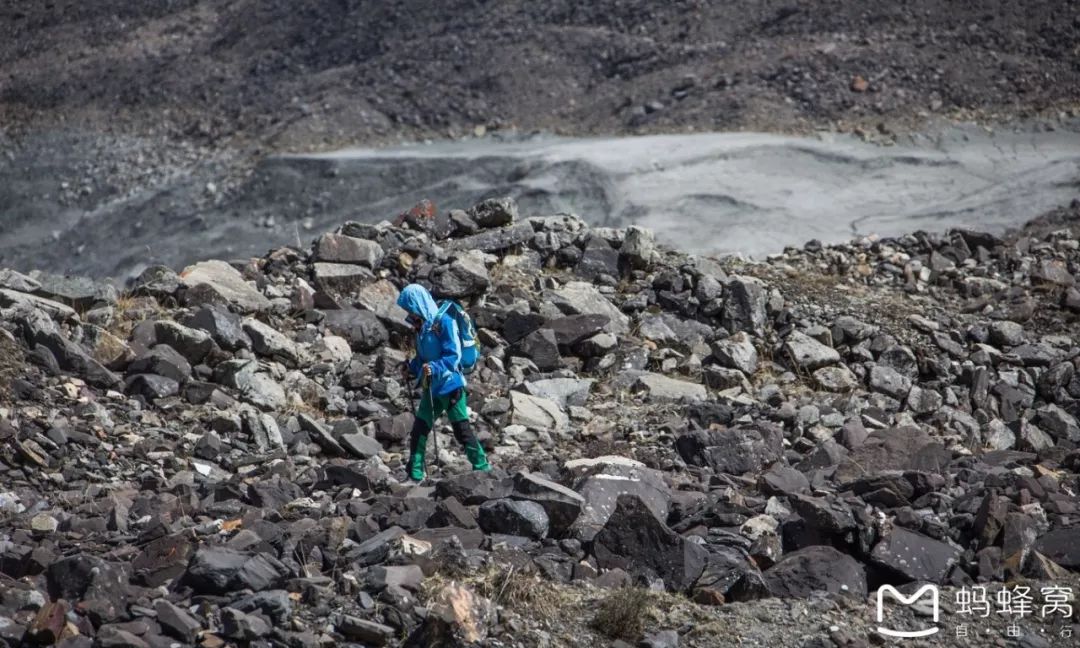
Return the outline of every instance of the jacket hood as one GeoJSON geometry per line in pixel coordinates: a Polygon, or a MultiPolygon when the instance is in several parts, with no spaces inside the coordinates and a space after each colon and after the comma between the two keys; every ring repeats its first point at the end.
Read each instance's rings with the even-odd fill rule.
{"type": "Polygon", "coordinates": [[[398,305],[409,313],[419,316],[424,320],[425,326],[430,326],[438,312],[438,307],[434,299],[428,290],[419,284],[408,284],[401,292],[397,301],[398,305]]]}

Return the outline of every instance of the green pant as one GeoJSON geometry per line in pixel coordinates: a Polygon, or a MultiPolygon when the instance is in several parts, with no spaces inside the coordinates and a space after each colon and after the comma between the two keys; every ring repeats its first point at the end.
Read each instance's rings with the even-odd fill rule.
{"type": "Polygon", "coordinates": [[[445,396],[436,396],[432,398],[429,390],[424,390],[416,416],[426,422],[429,429],[434,427],[434,423],[445,411],[451,423],[468,420],[467,392],[460,390],[460,396],[452,401],[453,397],[458,393],[457,391],[445,396]]]}
{"type": "Polygon", "coordinates": [[[451,422],[455,437],[463,445],[467,457],[474,470],[487,471],[491,469],[482,446],[471,432],[468,417],[467,396],[465,390],[459,390],[451,394],[430,398],[426,391],[422,397],[410,437],[409,478],[416,481],[424,480],[425,473],[424,468],[427,438],[439,416],[445,412],[451,422]]]}

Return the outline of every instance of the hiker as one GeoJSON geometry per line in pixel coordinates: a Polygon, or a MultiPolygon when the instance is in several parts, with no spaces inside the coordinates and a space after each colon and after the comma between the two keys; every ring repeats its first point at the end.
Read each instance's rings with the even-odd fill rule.
{"type": "Polygon", "coordinates": [[[456,438],[464,447],[466,455],[474,470],[486,471],[490,470],[483,448],[470,430],[465,378],[461,370],[462,348],[457,321],[445,309],[441,311],[429,291],[419,284],[410,284],[403,289],[397,302],[408,314],[406,320],[416,333],[416,355],[408,364],[408,369],[422,387],[422,395],[410,436],[410,454],[407,468],[409,480],[422,481],[425,476],[425,451],[428,437],[440,415],[446,411],[456,438]]]}

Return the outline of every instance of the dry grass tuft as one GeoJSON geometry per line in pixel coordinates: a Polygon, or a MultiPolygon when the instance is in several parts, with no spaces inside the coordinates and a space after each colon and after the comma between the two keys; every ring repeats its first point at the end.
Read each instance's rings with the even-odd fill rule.
{"type": "Polygon", "coordinates": [[[647,618],[651,613],[653,598],[649,591],[641,588],[621,588],[614,591],[600,603],[599,608],[591,623],[592,628],[609,638],[636,641],[642,636],[647,618]]]}
{"type": "Polygon", "coordinates": [[[554,615],[564,600],[563,593],[555,586],[541,577],[534,568],[523,569],[510,566],[491,564],[482,570],[466,571],[454,566],[447,565],[434,575],[425,580],[423,596],[429,601],[443,586],[452,581],[465,585],[494,604],[516,611],[544,617],[554,615]]]}

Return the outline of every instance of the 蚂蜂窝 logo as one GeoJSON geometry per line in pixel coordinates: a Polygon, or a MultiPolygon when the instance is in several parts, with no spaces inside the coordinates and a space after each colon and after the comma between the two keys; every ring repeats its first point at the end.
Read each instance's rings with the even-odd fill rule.
{"type": "Polygon", "coordinates": [[[905,596],[891,585],[883,585],[877,590],[876,605],[876,617],[879,624],[884,623],[884,600],[885,594],[889,594],[901,604],[909,606],[929,592],[932,609],[932,619],[935,626],[918,630],[907,631],[890,629],[879,625],[877,631],[884,635],[899,638],[915,638],[926,637],[937,633],[940,629],[937,625],[940,613],[940,594],[936,585],[926,584],[909,597],[905,596]]]}

